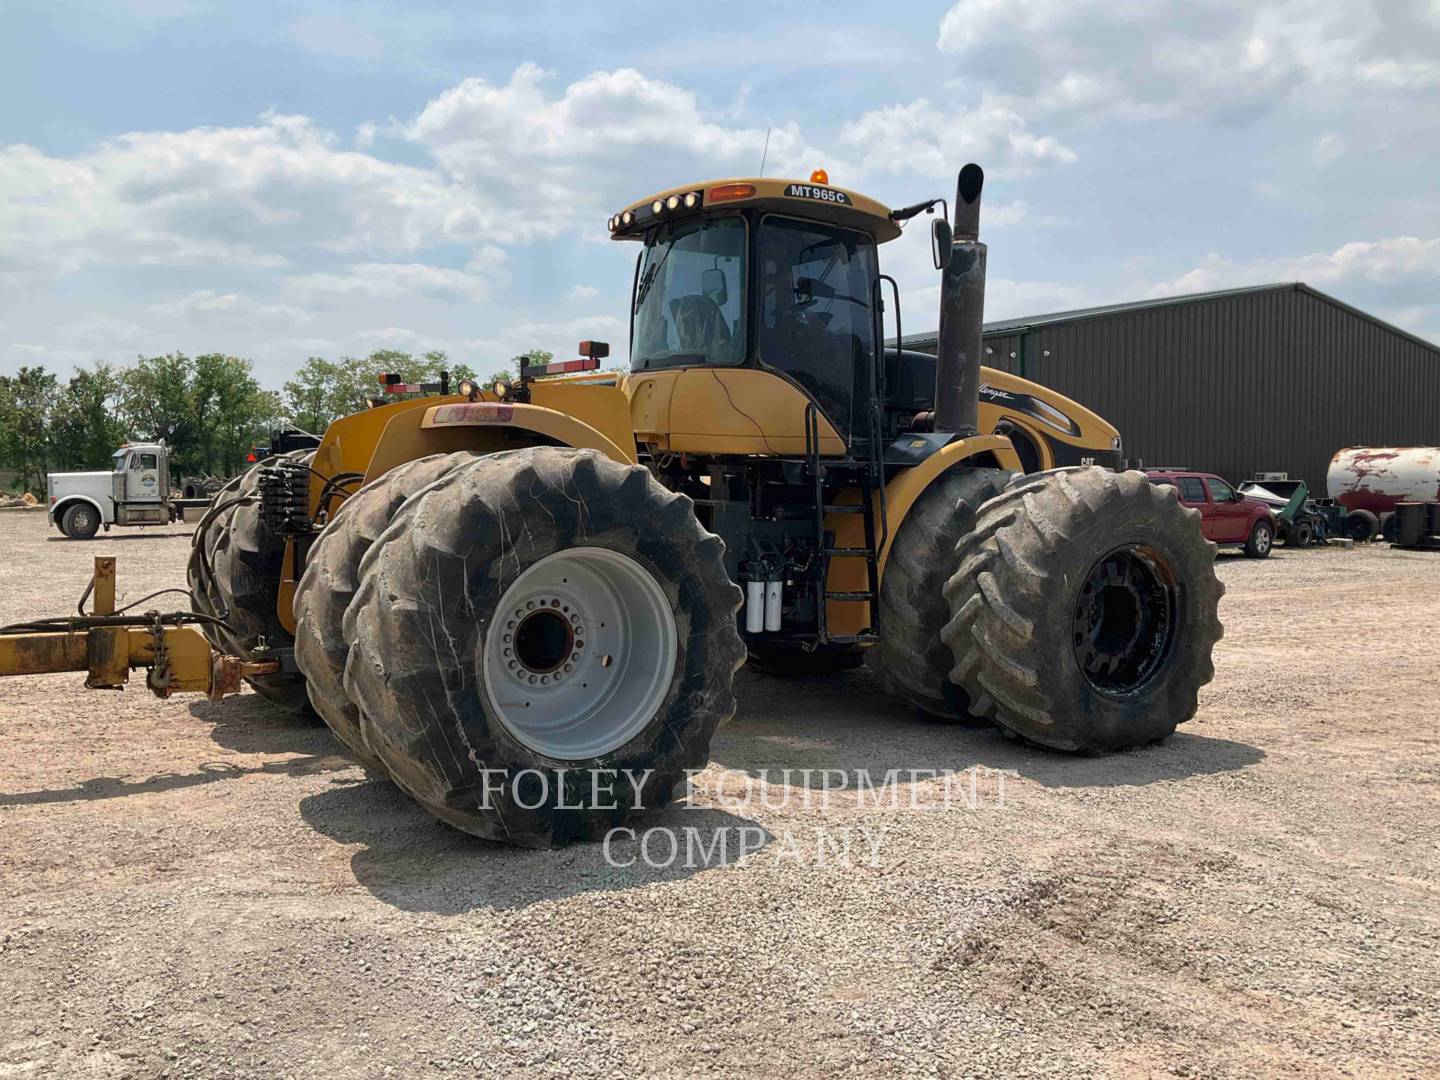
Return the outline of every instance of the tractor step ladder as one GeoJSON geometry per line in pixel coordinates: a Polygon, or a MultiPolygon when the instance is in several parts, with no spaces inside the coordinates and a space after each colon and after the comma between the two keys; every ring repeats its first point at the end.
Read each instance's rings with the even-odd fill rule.
{"type": "Polygon", "coordinates": [[[883,465],[876,431],[870,431],[865,458],[852,458],[822,464],[819,453],[818,413],[813,403],[806,406],[805,420],[807,468],[813,481],[817,539],[822,553],[817,618],[819,644],[873,644],[879,640],[878,542],[874,508],[877,487],[883,488],[883,465]],[[854,635],[833,635],[828,631],[827,604],[831,600],[868,602],[871,626],[854,635]],[[863,590],[828,590],[830,563],[833,558],[863,558],[866,562],[867,588],[863,590]],[[827,514],[863,515],[864,547],[836,546],[828,540],[825,522],[827,514]],[[825,504],[824,479],[828,472],[848,473],[854,477],[860,490],[860,502],[856,504],[825,504]]]}

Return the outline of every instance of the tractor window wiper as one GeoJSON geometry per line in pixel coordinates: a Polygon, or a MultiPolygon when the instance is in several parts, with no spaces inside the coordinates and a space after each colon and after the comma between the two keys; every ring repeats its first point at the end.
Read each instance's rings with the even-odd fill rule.
{"type": "Polygon", "coordinates": [[[677,242],[672,237],[660,259],[647,270],[638,287],[636,293],[635,311],[638,312],[668,258],[675,248],[677,242]]]}
{"type": "Polygon", "coordinates": [[[652,264],[645,272],[637,286],[634,307],[634,312],[638,313],[654,282],[658,271],[658,264],[652,264]]]}

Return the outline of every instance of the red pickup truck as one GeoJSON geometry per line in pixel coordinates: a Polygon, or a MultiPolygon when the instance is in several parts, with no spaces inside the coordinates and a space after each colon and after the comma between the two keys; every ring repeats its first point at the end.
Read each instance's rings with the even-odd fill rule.
{"type": "Polygon", "coordinates": [[[1264,558],[1269,555],[1277,532],[1277,523],[1272,511],[1265,503],[1246,497],[1218,476],[1194,471],[1166,469],[1147,469],[1146,473],[1152,484],[1175,486],[1181,504],[1200,510],[1202,535],[1221,546],[1240,546],[1248,558],[1264,558]]]}

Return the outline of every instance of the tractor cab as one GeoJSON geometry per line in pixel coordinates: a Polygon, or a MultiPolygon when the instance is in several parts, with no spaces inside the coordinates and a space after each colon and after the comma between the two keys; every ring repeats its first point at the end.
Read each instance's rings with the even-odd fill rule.
{"type": "Polygon", "coordinates": [[[635,203],[608,221],[613,239],[640,241],[631,311],[632,373],[675,368],[749,369],[778,375],[805,395],[844,442],[863,435],[875,402],[877,357],[883,337],[876,244],[900,235],[887,207],[862,195],[830,186],[818,170],[808,183],[762,178],[723,181],[672,190],[635,203]]]}

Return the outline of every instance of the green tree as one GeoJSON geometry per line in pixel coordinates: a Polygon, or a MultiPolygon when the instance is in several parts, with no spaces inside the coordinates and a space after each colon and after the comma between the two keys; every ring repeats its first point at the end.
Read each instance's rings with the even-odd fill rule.
{"type": "Polygon", "coordinates": [[[322,432],[335,415],[333,411],[340,379],[339,366],[321,357],[311,356],[296,372],[294,378],[285,382],[283,389],[285,410],[291,422],[305,430],[317,433],[322,432]]]}
{"type": "Polygon", "coordinates": [[[113,368],[105,362],[97,362],[76,372],[59,394],[50,424],[50,441],[53,448],[53,468],[60,470],[92,470],[106,467],[115,450],[125,437],[125,430],[116,415],[119,380],[113,368]]]}
{"type": "Polygon", "coordinates": [[[189,394],[189,409],[195,452],[187,471],[198,473],[226,472],[240,464],[233,444],[237,439],[248,440],[256,421],[253,399],[259,388],[252,374],[250,361],[220,353],[207,353],[194,357],[189,394]]]}
{"type": "Polygon", "coordinates": [[[50,426],[58,395],[58,379],[41,366],[21,367],[16,376],[0,376],[0,459],[20,473],[21,488],[43,492],[50,451],[50,426]]]}
{"type": "Polygon", "coordinates": [[[180,352],[158,356],[138,358],[136,365],[121,372],[119,394],[120,418],[130,435],[141,439],[165,441],[170,448],[172,463],[190,472],[204,453],[198,453],[193,402],[194,361],[180,352]]]}
{"type": "Polygon", "coordinates": [[[271,427],[278,426],[275,418],[281,410],[278,395],[262,391],[252,373],[252,361],[219,353],[196,356],[191,394],[193,419],[204,472],[231,473],[240,467],[250,446],[266,437],[271,427]]]}

